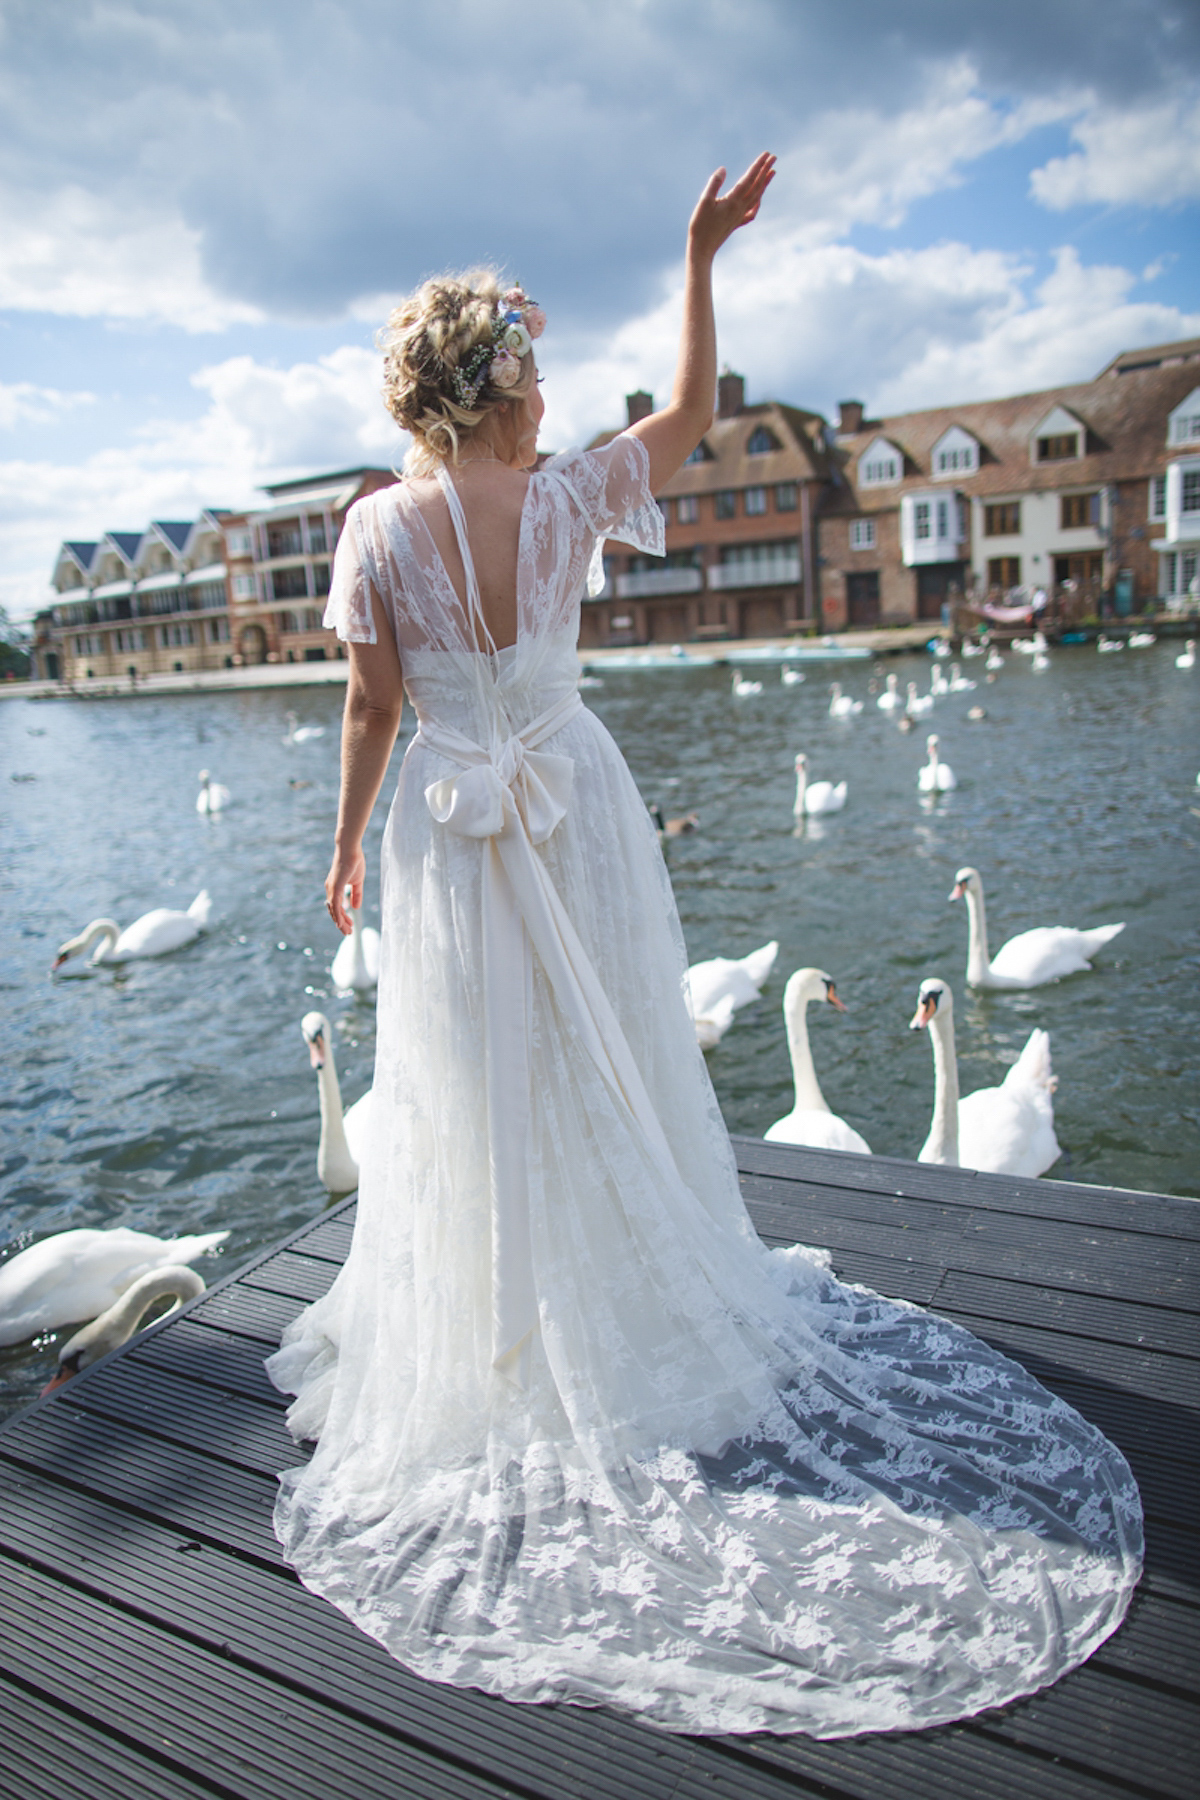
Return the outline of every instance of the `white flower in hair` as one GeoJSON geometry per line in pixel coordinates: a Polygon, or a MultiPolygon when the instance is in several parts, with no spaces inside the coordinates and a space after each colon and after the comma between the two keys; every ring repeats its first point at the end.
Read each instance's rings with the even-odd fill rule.
{"type": "Polygon", "coordinates": [[[505,329],[502,341],[503,347],[519,358],[528,353],[532,347],[532,338],[524,323],[512,322],[505,329]]]}

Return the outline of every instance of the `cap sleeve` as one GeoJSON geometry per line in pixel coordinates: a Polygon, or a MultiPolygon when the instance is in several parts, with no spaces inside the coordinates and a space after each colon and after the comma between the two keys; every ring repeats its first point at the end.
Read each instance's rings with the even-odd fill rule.
{"type": "Polygon", "coordinates": [[[599,450],[566,452],[545,464],[545,471],[557,477],[570,493],[598,541],[588,579],[588,592],[595,595],[603,585],[602,541],[611,537],[649,555],[662,556],[665,552],[664,518],[649,488],[649,456],[639,439],[623,432],[599,450]]]}
{"type": "Polygon", "coordinates": [[[334,629],[342,641],[375,644],[376,634],[370,589],[373,581],[378,591],[380,584],[363,528],[361,501],[348,512],[336,549],[329,595],[323,621],[325,629],[334,629]]]}

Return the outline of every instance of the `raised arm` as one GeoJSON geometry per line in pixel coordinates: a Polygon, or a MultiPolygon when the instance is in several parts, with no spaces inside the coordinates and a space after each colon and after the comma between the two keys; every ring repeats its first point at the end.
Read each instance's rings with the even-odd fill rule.
{"type": "Polygon", "coordinates": [[[667,406],[635,424],[630,432],[641,439],[649,456],[651,489],[657,491],[683,464],[711,425],[717,372],[715,327],[712,294],[712,266],[716,253],[735,230],[756,218],[764,193],[774,174],[776,158],[763,152],[723,198],[719,192],[727,171],[719,168],[707,183],[689,223],[686,253],[684,303],[680,348],[672,395],[667,406]]]}
{"type": "Polygon", "coordinates": [[[398,730],[403,702],[402,672],[399,655],[381,603],[372,585],[370,592],[376,630],[376,643],[349,642],[349,668],[341,747],[341,787],[334,856],[325,887],[328,911],[341,932],[347,935],[353,927],[344,904],[344,887],[350,885],[352,905],[361,907],[365,867],[362,843],[370,815],[384,778],[398,730]]]}

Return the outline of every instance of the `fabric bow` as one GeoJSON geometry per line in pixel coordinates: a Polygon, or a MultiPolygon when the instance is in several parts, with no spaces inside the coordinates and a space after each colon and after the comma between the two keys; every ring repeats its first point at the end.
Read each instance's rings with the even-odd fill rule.
{"type": "Polygon", "coordinates": [[[572,758],[527,748],[519,736],[512,736],[492,758],[476,746],[470,747],[478,759],[459,773],[430,784],[424,791],[433,818],[461,835],[473,838],[497,837],[519,816],[532,844],[541,845],[550,837],[569,809],[574,769],[572,758]]]}

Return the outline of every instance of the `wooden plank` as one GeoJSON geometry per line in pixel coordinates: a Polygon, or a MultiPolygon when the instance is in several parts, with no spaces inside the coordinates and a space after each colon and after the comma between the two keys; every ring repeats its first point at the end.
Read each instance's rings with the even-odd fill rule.
{"type": "Polygon", "coordinates": [[[293,1240],[293,1248],[308,1256],[323,1257],[340,1265],[346,1260],[353,1234],[353,1220],[340,1215],[320,1219],[306,1231],[302,1237],[293,1240]]]}
{"type": "Polygon", "coordinates": [[[1125,1344],[1193,1360],[1200,1359],[1200,1324],[1191,1312],[1094,1294],[1082,1294],[1037,1283],[1015,1282],[958,1270],[947,1270],[938,1292],[938,1311],[949,1309],[962,1313],[1033,1324],[1048,1330],[1059,1330],[1110,1344],[1125,1344]]]}
{"type": "Polygon", "coordinates": [[[1104,1383],[1146,1401],[1163,1401],[1192,1414],[1196,1424],[1200,1424],[1200,1384],[1196,1364],[1188,1359],[1170,1356],[1060,1331],[1046,1331],[1037,1324],[995,1318],[994,1314],[966,1312],[948,1305],[940,1292],[934,1310],[1000,1347],[1020,1362],[1028,1355],[1078,1374],[1082,1379],[1104,1383]]]}
{"type": "Polygon", "coordinates": [[[174,1330],[131,1344],[127,1358],[131,1363],[169,1371],[199,1383],[215,1386],[283,1411],[289,1400],[270,1383],[263,1365],[264,1347],[258,1340],[239,1337],[209,1327],[193,1316],[179,1320],[174,1330]]]}
{"type": "MultiPolygon", "coordinates": [[[[214,1790],[102,1733],[70,1711],[69,1693],[75,1682],[65,1670],[59,1693],[51,1704],[29,1689],[0,1679],[0,1800],[212,1800],[214,1790]]],[[[78,1654],[72,1664],[78,1669],[78,1654]]]]}
{"type": "Polygon", "coordinates": [[[217,1290],[193,1303],[194,1310],[190,1315],[203,1323],[233,1334],[254,1339],[265,1346],[264,1355],[278,1347],[283,1328],[303,1310],[307,1302],[284,1295],[268,1292],[252,1287],[243,1279],[235,1285],[217,1290]]]}
{"type": "Polygon", "coordinates": [[[308,1459],[287,1433],[280,1410],[218,1387],[191,1382],[140,1358],[114,1359],[80,1390],[74,1402],[82,1411],[110,1419],[250,1469],[279,1471],[308,1459]]]}
{"type": "Polygon", "coordinates": [[[327,1292],[338,1272],[338,1265],[322,1258],[306,1256],[300,1249],[289,1249],[272,1254],[246,1271],[240,1285],[287,1295],[310,1302],[320,1298],[327,1292]]]}

